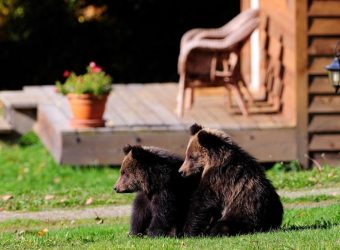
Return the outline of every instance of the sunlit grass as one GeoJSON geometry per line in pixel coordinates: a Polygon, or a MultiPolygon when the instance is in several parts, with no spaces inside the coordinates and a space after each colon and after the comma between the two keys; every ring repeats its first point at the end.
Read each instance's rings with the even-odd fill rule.
{"type": "Polygon", "coordinates": [[[56,164],[48,152],[34,135],[30,134],[13,144],[7,144],[0,141],[0,197],[4,195],[9,195],[14,196],[10,199],[5,201],[0,198],[0,208],[7,210],[37,210],[58,207],[71,207],[84,206],[87,200],[91,198],[93,200],[90,205],[125,204],[130,202],[134,195],[124,195],[113,193],[112,188],[119,175],[119,169],[106,167],[81,167],[61,166],[56,164]]]}
{"type": "MultiPolygon", "coordinates": [[[[133,194],[117,194],[112,192],[112,188],[119,175],[118,167],[112,168],[107,166],[95,167],[83,167],[61,166],[55,163],[48,151],[45,149],[39,140],[33,133],[29,133],[18,140],[7,142],[0,142],[0,211],[3,210],[28,210],[32,211],[37,210],[57,208],[66,208],[83,207],[88,199],[92,198],[92,202],[87,206],[104,205],[115,205],[131,203],[134,196],[133,194]],[[6,200],[1,199],[2,195],[9,195],[13,198],[6,200]]],[[[325,167],[320,171],[316,169],[308,171],[301,171],[295,170],[287,172],[282,169],[273,168],[267,171],[267,175],[277,189],[291,189],[329,187],[340,187],[340,168],[325,167]]],[[[334,199],[331,197],[324,197],[321,199],[334,199]]]]}
{"type": "Polygon", "coordinates": [[[74,249],[148,249],[266,249],[338,249],[340,246],[340,206],[333,205],[327,207],[303,209],[294,209],[286,210],[282,229],[277,231],[266,233],[261,233],[231,237],[213,238],[156,238],[156,239],[133,237],[128,237],[128,218],[119,218],[104,220],[103,225],[94,220],[66,221],[53,222],[27,221],[8,221],[0,224],[0,248],[27,249],[46,249],[51,248],[74,249]]]}

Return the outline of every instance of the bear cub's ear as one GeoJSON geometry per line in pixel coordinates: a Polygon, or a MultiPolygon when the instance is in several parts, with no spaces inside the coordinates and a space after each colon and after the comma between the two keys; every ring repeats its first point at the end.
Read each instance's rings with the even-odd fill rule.
{"type": "Polygon", "coordinates": [[[131,150],[132,157],[136,159],[139,158],[143,157],[144,156],[146,151],[140,146],[138,145],[134,146],[133,146],[131,150]]]}
{"type": "Polygon", "coordinates": [[[199,132],[197,136],[199,144],[204,147],[210,149],[208,148],[212,148],[216,147],[217,148],[221,146],[222,144],[222,142],[220,138],[219,138],[215,135],[208,132],[204,130],[203,130],[199,132]]]}
{"type": "Polygon", "coordinates": [[[132,146],[128,144],[124,146],[123,149],[124,154],[126,155],[131,151],[132,147],[132,146]]]}
{"type": "Polygon", "coordinates": [[[190,134],[193,135],[197,134],[197,133],[203,129],[203,128],[202,126],[197,124],[198,123],[194,123],[190,128],[190,134]]]}

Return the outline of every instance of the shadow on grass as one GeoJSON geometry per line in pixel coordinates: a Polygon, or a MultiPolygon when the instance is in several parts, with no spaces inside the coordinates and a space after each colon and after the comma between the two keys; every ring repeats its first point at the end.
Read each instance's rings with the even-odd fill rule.
{"type": "Polygon", "coordinates": [[[336,226],[340,225],[340,222],[336,222],[324,221],[317,221],[316,224],[310,225],[300,226],[294,225],[285,227],[285,226],[277,230],[278,231],[293,231],[308,230],[325,229],[329,229],[336,226]]]}
{"type": "Polygon", "coordinates": [[[10,132],[12,133],[4,134],[0,134],[0,141],[1,141],[7,145],[12,145],[17,144],[19,139],[21,136],[21,135],[15,132],[10,132]]]}

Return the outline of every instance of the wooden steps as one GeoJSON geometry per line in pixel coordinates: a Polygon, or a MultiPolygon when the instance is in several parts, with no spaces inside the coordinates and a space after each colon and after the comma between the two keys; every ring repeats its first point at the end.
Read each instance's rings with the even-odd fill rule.
{"type": "Polygon", "coordinates": [[[25,133],[31,130],[35,121],[36,117],[36,110],[38,97],[26,93],[22,91],[5,91],[0,93],[0,99],[3,104],[5,120],[12,126],[13,130],[19,133],[25,133]]]}
{"type": "Polygon", "coordinates": [[[12,133],[13,130],[11,126],[4,118],[0,117],[0,134],[8,134],[12,133]]]}

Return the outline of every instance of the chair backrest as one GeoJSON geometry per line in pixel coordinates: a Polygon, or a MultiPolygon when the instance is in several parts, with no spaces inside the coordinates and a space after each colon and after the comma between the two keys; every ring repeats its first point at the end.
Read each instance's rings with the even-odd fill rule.
{"type": "MultiPolygon", "coordinates": [[[[236,30],[231,33],[223,39],[209,39],[193,40],[192,42],[188,43],[186,47],[188,49],[184,52],[191,53],[196,47],[200,51],[223,51],[223,50],[227,51],[234,50],[234,47],[240,45],[246,41],[252,33],[259,25],[259,18],[255,18],[249,20],[245,22],[236,30]]],[[[185,54],[183,52],[182,56],[185,54]]]]}
{"type": "Polygon", "coordinates": [[[249,20],[242,25],[235,31],[231,33],[223,39],[208,39],[198,40],[192,41],[189,45],[193,47],[189,48],[188,46],[188,50],[184,53],[182,55],[179,60],[178,69],[180,74],[185,72],[191,75],[209,75],[211,67],[210,66],[214,55],[220,55],[224,57],[229,55],[230,53],[234,52],[238,53],[244,44],[252,33],[258,26],[259,21],[257,17],[256,19],[249,20]]]}
{"type": "Polygon", "coordinates": [[[231,33],[223,39],[223,47],[228,48],[226,47],[231,47],[237,44],[244,43],[250,36],[254,30],[258,27],[259,23],[259,18],[252,18],[254,19],[250,19],[242,24],[238,29],[231,33]]]}
{"type": "Polygon", "coordinates": [[[239,14],[223,26],[221,28],[224,32],[231,31],[232,31],[238,28],[248,21],[255,18],[256,19],[259,15],[259,10],[257,9],[247,9],[239,14]]]}
{"type": "Polygon", "coordinates": [[[230,33],[234,32],[239,29],[242,25],[250,20],[256,19],[259,15],[259,11],[256,9],[249,9],[242,12],[227,23],[223,26],[218,28],[212,29],[204,29],[199,32],[198,31],[196,35],[194,35],[194,40],[207,39],[222,39],[229,35],[230,33]]]}

